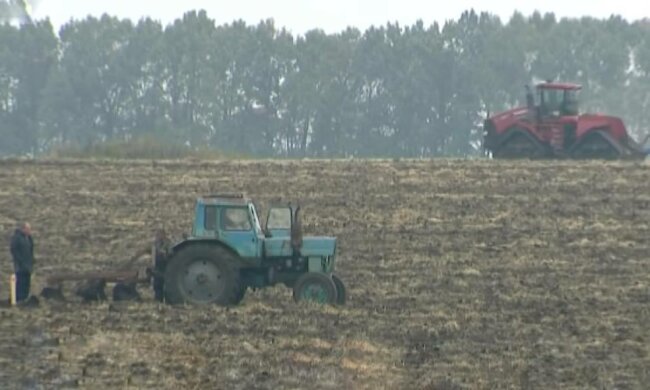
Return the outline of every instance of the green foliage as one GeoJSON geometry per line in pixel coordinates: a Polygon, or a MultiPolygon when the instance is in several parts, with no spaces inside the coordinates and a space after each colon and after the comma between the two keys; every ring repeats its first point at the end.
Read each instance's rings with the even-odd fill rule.
{"type": "Polygon", "coordinates": [[[182,156],[186,144],[257,157],[385,157],[478,156],[484,115],[522,103],[524,84],[548,78],[583,83],[583,108],[620,115],[637,138],[650,129],[650,60],[650,30],[647,20],[631,23],[617,17],[602,20],[590,18],[558,20],[553,14],[514,15],[505,23],[493,15],[468,11],[441,26],[416,24],[374,26],[362,32],[351,28],[333,35],[316,30],[297,37],[267,21],[252,26],[240,21],[218,26],[202,11],[190,11],[166,27],[148,18],[135,23],[108,16],[72,21],[62,27],[57,37],[48,21],[18,26],[0,25],[0,154],[46,153],[62,144],[82,153],[120,155],[122,140],[146,138],[155,133],[161,145],[177,148],[182,156]]]}

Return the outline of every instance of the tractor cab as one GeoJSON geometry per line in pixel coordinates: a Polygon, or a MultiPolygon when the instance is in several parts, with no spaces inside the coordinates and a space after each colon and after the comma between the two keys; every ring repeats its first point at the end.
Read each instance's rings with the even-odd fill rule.
{"type": "MultiPolygon", "coordinates": [[[[565,83],[554,83],[550,81],[536,85],[537,95],[537,104],[535,108],[537,112],[538,118],[569,116],[576,116],[579,112],[579,101],[578,96],[581,86],[577,84],[565,83]]],[[[527,98],[528,104],[530,109],[531,101],[535,104],[529,90],[527,98]]]]}
{"type": "Polygon", "coordinates": [[[205,239],[218,239],[237,251],[239,255],[245,258],[255,258],[261,255],[261,244],[264,239],[264,235],[253,202],[241,194],[218,194],[205,196],[197,199],[195,206],[195,216],[190,239],[196,240],[205,239]]]}
{"type": "MultiPolygon", "coordinates": [[[[307,237],[303,240],[302,227],[300,217],[300,207],[289,204],[270,207],[264,229],[262,229],[255,205],[251,199],[239,194],[234,195],[220,194],[198,198],[195,208],[195,219],[191,236],[187,239],[192,241],[207,240],[216,240],[224,244],[243,259],[247,259],[252,266],[263,266],[269,260],[276,258],[308,256],[325,257],[333,260],[336,243],[336,239],[332,237],[307,237]]],[[[325,271],[329,270],[329,263],[324,266],[325,271]]]]}
{"type": "Polygon", "coordinates": [[[202,197],[198,199],[195,206],[195,219],[192,231],[192,239],[219,239],[232,247],[243,257],[257,258],[263,255],[263,242],[290,242],[292,249],[298,250],[302,244],[302,231],[299,216],[299,206],[286,205],[271,207],[268,212],[265,228],[263,230],[253,201],[242,194],[219,194],[202,197]]]}

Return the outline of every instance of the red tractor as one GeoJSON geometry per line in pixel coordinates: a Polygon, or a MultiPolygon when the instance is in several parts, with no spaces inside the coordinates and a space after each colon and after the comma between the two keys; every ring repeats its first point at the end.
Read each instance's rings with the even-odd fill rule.
{"type": "Polygon", "coordinates": [[[548,82],[536,84],[537,100],[528,86],[526,96],[527,106],[499,113],[486,119],[484,123],[484,149],[492,154],[493,158],[561,158],[584,159],[644,159],[647,152],[627,132],[624,124],[620,118],[597,114],[580,114],[578,108],[578,96],[581,86],[576,84],[548,82]]]}

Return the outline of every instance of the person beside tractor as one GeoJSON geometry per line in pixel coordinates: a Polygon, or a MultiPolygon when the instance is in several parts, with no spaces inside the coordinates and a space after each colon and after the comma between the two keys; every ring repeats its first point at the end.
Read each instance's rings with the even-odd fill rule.
{"type": "Polygon", "coordinates": [[[153,267],[147,267],[147,274],[151,281],[154,292],[155,300],[163,302],[164,296],[164,272],[166,265],[167,258],[171,252],[172,242],[168,235],[166,230],[163,226],[156,230],[153,241],[144,247],[129,260],[129,265],[143,256],[150,254],[153,258],[153,267]]]}
{"type": "Polygon", "coordinates": [[[31,276],[33,271],[34,259],[33,250],[34,246],[30,224],[27,222],[19,222],[11,239],[10,250],[12,256],[16,282],[16,303],[24,302],[29,297],[30,293],[31,276]]]}
{"type": "Polygon", "coordinates": [[[161,228],[156,233],[154,244],[154,266],[152,278],[153,278],[153,286],[155,299],[162,302],[164,299],[164,271],[167,258],[171,251],[172,242],[169,238],[165,229],[161,228]]]}

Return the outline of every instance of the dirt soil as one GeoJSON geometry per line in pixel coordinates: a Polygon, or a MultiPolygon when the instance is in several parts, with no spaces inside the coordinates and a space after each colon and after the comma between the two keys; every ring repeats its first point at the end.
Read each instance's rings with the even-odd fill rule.
{"type": "MultiPolygon", "coordinates": [[[[270,202],[302,199],[305,234],[336,235],[339,239],[338,273],[348,286],[349,304],[343,308],[293,303],[290,290],[281,286],[249,293],[236,309],[171,307],[154,302],[150,289],[139,288],[144,300],[139,303],[83,303],[66,287],[66,303],[44,301],[36,308],[0,308],[0,382],[3,388],[30,388],[365,389],[529,389],[574,388],[643,389],[650,383],[650,173],[649,163],[446,161],[349,161],[150,162],[0,161],[0,225],[8,240],[17,219],[27,219],[33,223],[37,260],[33,292],[38,294],[47,275],[63,270],[111,269],[150,243],[155,227],[164,222],[177,238],[189,230],[195,196],[222,191],[246,191],[265,209],[270,202]]],[[[0,254],[0,300],[7,300],[11,263],[6,245],[0,254]]]]}

